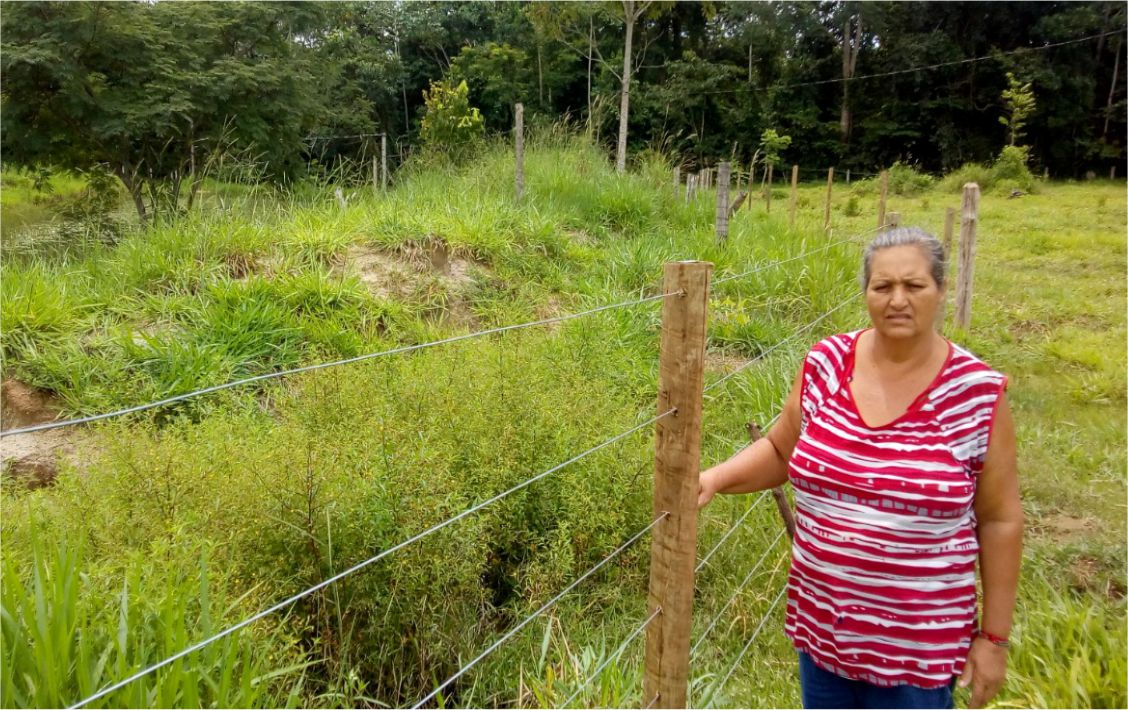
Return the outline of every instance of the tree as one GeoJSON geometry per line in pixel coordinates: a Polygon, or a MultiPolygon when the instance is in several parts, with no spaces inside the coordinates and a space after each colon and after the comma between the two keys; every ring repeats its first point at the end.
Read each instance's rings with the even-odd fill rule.
{"type": "Polygon", "coordinates": [[[1011,71],[1006,73],[1008,87],[1001,94],[1009,116],[1000,116],[999,121],[1010,131],[1009,146],[1015,146],[1018,138],[1021,134],[1028,118],[1035,108],[1035,99],[1031,82],[1023,83],[1017,79],[1011,71]]]}
{"type": "Polygon", "coordinates": [[[321,10],[306,4],[229,3],[5,3],[0,71],[2,75],[3,130],[0,142],[7,161],[25,165],[50,164],[75,169],[108,168],[128,190],[142,224],[157,214],[178,210],[182,183],[190,178],[193,193],[198,184],[196,167],[231,143],[254,151],[270,178],[285,179],[300,171],[303,137],[321,107],[315,102],[312,54],[308,45],[315,41],[321,10]]]}
{"type": "Polygon", "coordinates": [[[621,77],[621,83],[619,125],[616,156],[616,170],[621,173],[625,171],[626,161],[630,92],[632,68],[631,62],[632,58],[634,28],[636,23],[651,4],[651,0],[621,0],[624,17],[625,35],[623,55],[623,67],[621,77]]]}

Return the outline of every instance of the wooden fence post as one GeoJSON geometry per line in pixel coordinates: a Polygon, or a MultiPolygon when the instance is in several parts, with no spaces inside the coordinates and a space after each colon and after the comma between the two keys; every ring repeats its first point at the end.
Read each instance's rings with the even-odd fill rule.
{"type": "Polygon", "coordinates": [[[832,190],[833,186],[834,168],[830,167],[827,174],[827,186],[826,199],[824,211],[824,231],[829,233],[831,225],[832,190]]]}
{"type": "Polygon", "coordinates": [[[945,289],[945,298],[941,302],[936,316],[935,327],[938,332],[942,331],[945,323],[948,297],[947,292],[950,288],[952,282],[952,278],[951,274],[952,270],[951,250],[953,237],[955,213],[956,211],[953,207],[946,208],[943,235],[943,249],[948,268],[949,274],[947,280],[948,288],[945,289]]]}
{"type": "Polygon", "coordinates": [[[897,212],[889,212],[886,217],[885,227],[889,229],[897,229],[900,225],[900,214],[897,212]]]}
{"type": "Polygon", "coordinates": [[[385,191],[387,190],[388,182],[387,153],[387,137],[386,133],[381,133],[381,188],[385,191]]]}
{"type": "Polygon", "coordinates": [[[749,173],[747,191],[749,198],[747,201],[748,209],[750,210],[754,200],[752,195],[755,179],[755,164],[754,162],[749,165],[749,173]]]}
{"type": "Polygon", "coordinates": [[[680,166],[675,166],[673,170],[673,192],[675,201],[680,197],[681,178],[680,175],[680,166]]]}
{"type": "Polygon", "coordinates": [[[718,167],[718,178],[716,196],[716,232],[717,242],[722,245],[727,241],[729,222],[729,194],[731,165],[727,162],[721,162],[718,167]]]}
{"type": "Polygon", "coordinates": [[[847,168],[846,173],[846,185],[849,186],[851,181],[851,172],[850,168],[847,168]]]}
{"type": "Polygon", "coordinates": [[[972,288],[978,219],[978,209],[980,190],[976,183],[966,183],[963,188],[960,242],[959,247],[959,266],[957,276],[957,288],[955,312],[955,321],[958,328],[966,330],[970,327],[972,288]]]}
{"type": "Polygon", "coordinates": [[[664,293],[685,293],[664,299],[661,334],[658,414],[676,408],[676,414],[662,418],[656,424],[656,447],[653,516],[667,515],[652,531],[648,615],[661,610],[647,628],[645,674],[643,683],[644,705],[668,708],[685,708],[687,700],[690,643],[696,559],[697,510],[703,393],[705,343],[710,263],[689,261],[665,264],[664,293]]]}
{"type": "Polygon", "coordinates": [[[516,196],[517,200],[523,199],[525,185],[524,174],[524,146],[523,123],[523,103],[515,103],[515,143],[516,165],[515,173],[516,175],[516,196]]]}
{"type": "Polygon", "coordinates": [[[770,214],[772,191],[772,187],[774,167],[772,164],[769,164],[767,169],[766,184],[766,211],[770,214]]]}
{"type": "Polygon", "coordinates": [[[880,172],[880,194],[878,207],[877,224],[877,228],[880,229],[886,225],[885,217],[888,186],[888,171],[884,170],[880,172]]]}
{"type": "Polygon", "coordinates": [[[799,170],[799,165],[793,165],[791,173],[791,185],[789,211],[789,227],[793,228],[795,224],[795,220],[797,203],[797,189],[799,170]]]}

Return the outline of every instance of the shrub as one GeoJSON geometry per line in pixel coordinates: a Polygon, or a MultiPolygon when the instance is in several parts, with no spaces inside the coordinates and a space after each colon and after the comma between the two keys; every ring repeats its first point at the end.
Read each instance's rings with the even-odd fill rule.
{"type": "Polygon", "coordinates": [[[445,153],[455,160],[463,159],[481,142],[483,135],[483,120],[479,109],[470,105],[468,84],[463,80],[457,84],[445,81],[431,82],[430,89],[424,91],[425,110],[420,129],[420,136],[425,149],[434,152],[445,153]]]}
{"type": "Polygon", "coordinates": [[[945,176],[941,181],[940,186],[945,192],[960,192],[964,184],[971,182],[977,183],[983,189],[992,183],[992,169],[980,163],[967,163],[955,171],[945,176]]]}
{"type": "Polygon", "coordinates": [[[892,194],[904,196],[916,194],[931,187],[934,181],[933,177],[918,171],[913,167],[899,161],[894,163],[889,170],[889,190],[892,194]]]}
{"type": "Polygon", "coordinates": [[[1027,165],[1028,148],[1024,146],[1006,146],[992,165],[988,167],[978,163],[968,163],[944,178],[941,182],[941,189],[950,192],[959,192],[965,183],[972,182],[977,183],[982,191],[990,190],[1008,193],[1015,189],[1033,193],[1037,188],[1036,180],[1027,165]]]}

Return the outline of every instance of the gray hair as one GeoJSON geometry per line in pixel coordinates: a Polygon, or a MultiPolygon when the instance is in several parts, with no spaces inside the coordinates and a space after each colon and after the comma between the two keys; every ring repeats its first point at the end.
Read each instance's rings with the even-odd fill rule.
{"type": "Polygon", "coordinates": [[[872,260],[874,253],[883,249],[902,246],[915,246],[921,249],[930,262],[930,273],[938,288],[944,288],[947,263],[947,257],[941,243],[932,235],[918,227],[901,227],[883,231],[874,238],[865,249],[863,256],[862,289],[867,288],[871,275],[872,260]]]}

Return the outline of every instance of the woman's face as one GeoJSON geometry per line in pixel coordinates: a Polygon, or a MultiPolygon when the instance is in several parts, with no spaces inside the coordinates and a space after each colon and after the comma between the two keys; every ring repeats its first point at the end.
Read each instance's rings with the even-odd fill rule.
{"type": "Polygon", "coordinates": [[[917,337],[932,330],[936,313],[945,294],[932,278],[929,258],[921,247],[910,245],[884,248],[873,253],[871,261],[871,274],[865,293],[868,311],[874,328],[883,336],[900,339],[917,337]]]}

